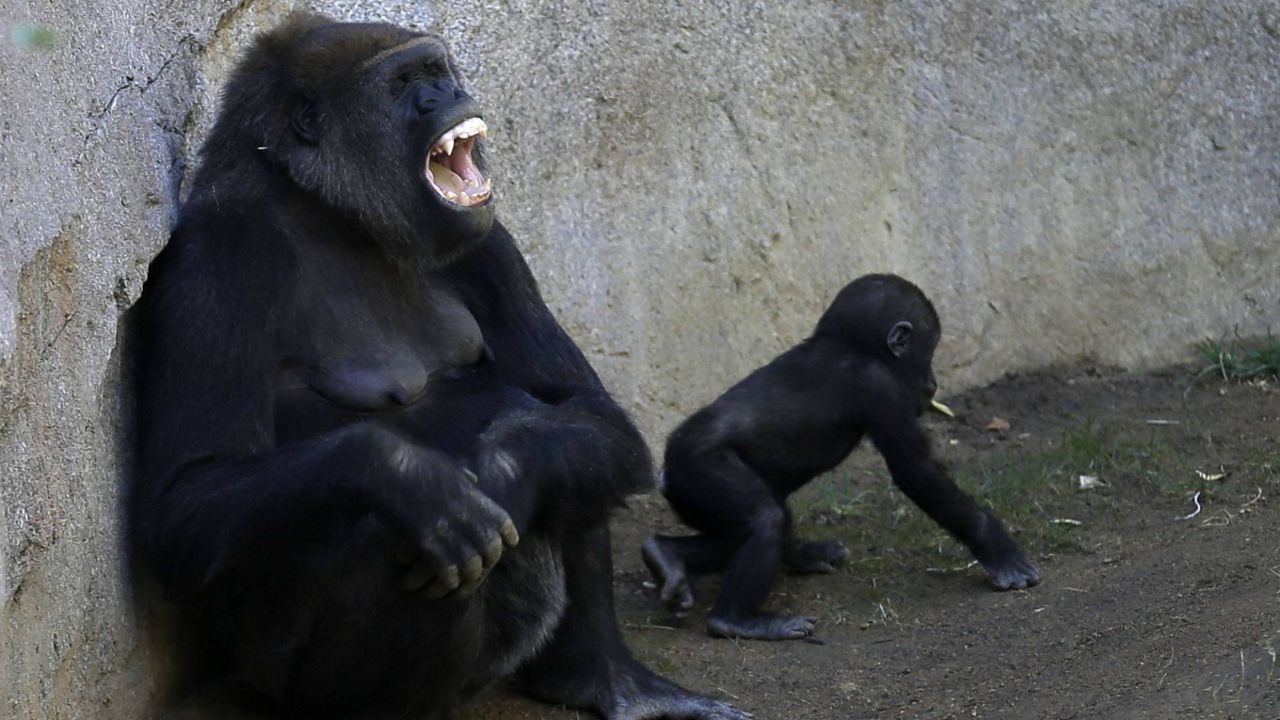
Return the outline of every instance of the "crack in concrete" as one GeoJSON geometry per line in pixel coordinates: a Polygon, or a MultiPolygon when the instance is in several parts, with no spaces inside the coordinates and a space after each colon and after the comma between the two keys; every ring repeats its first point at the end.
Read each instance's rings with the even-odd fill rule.
{"type": "Polygon", "coordinates": [[[81,150],[73,163],[73,167],[80,167],[88,155],[91,145],[105,133],[108,119],[121,97],[127,90],[136,89],[140,97],[161,79],[172,64],[195,40],[195,35],[189,34],[179,40],[177,48],[168,56],[154,72],[147,75],[145,82],[139,83],[133,75],[126,75],[124,83],[117,87],[100,111],[93,116],[93,128],[83,137],[81,150]]]}

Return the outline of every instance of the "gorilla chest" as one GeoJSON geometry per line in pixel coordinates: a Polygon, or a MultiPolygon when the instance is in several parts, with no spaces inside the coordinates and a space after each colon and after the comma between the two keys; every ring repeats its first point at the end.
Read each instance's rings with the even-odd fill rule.
{"type": "Polygon", "coordinates": [[[289,331],[294,336],[293,351],[282,361],[277,410],[312,412],[318,399],[338,412],[365,413],[393,411],[411,406],[422,398],[430,379],[478,364],[484,353],[484,336],[475,319],[460,301],[442,292],[407,293],[400,295],[375,286],[364,293],[338,293],[315,300],[289,331]]]}

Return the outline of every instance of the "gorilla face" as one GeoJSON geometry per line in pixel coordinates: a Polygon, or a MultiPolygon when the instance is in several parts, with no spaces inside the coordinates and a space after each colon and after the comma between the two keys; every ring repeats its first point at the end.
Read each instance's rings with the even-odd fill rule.
{"type": "Polygon", "coordinates": [[[449,66],[447,53],[439,40],[420,36],[394,49],[376,73],[387,88],[407,129],[412,150],[409,154],[417,180],[423,188],[422,203],[431,219],[460,240],[472,239],[486,234],[493,220],[492,181],[483,174],[478,151],[478,142],[487,136],[487,126],[481,116],[480,105],[460,87],[449,66]]]}
{"type": "Polygon", "coordinates": [[[314,24],[281,53],[292,97],[286,100],[292,137],[279,155],[294,181],[369,227],[377,238],[396,248],[422,251],[431,260],[446,261],[489,232],[494,216],[491,180],[483,173],[478,144],[488,134],[479,104],[462,89],[442,40],[391,26],[336,23],[314,16],[306,19],[314,24]]]}

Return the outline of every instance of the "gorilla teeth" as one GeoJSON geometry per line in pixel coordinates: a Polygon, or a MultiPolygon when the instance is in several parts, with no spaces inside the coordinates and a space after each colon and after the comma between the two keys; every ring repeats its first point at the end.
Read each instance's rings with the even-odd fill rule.
{"type": "Polygon", "coordinates": [[[442,134],[432,147],[432,153],[442,153],[446,155],[452,155],[456,140],[469,138],[476,136],[487,139],[487,125],[479,117],[471,117],[457,124],[442,134]]]}
{"type": "Polygon", "coordinates": [[[439,196],[453,204],[465,207],[478,205],[489,199],[491,192],[491,182],[481,174],[471,158],[471,152],[477,139],[487,137],[487,126],[479,117],[472,117],[461,122],[444,132],[431,146],[424,173],[431,186],[439,196]]]}

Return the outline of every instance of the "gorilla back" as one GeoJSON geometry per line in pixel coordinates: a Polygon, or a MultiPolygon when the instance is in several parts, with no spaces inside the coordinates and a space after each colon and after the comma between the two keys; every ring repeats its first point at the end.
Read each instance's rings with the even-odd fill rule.
{"type": "Polygon", "coordinates": [[[139,404],[139,465],[127,496],[129,551],[137,573],[182,619],[187,681],[178,698],[210,692],[273,717],[439,716],[490,680],[513,671],[531,694],[614,717],[742,718],[729,706],[684,690],[644,669],[624,646],[613,614],[607,520],[610,509],[647,484],[651,465],[641,437],[544,304],[520,252],[493,214],[492,188],[478,150],[487,132],[478,104],[461,88],[444,45],[437,39],[387,25],[335,23],[318,15],[297,15],[253,44],[224,91],[222,112],[202,152],[202,164],[168,245],[155,260],[138,309],[135,361],[139,404]]]}

